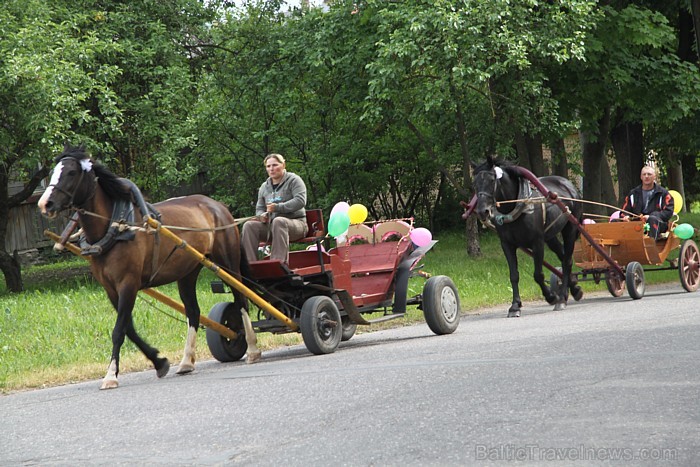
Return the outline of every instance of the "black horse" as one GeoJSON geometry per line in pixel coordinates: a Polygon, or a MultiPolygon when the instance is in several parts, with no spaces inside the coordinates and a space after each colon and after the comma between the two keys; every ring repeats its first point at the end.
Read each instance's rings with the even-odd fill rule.
{"type": "MultiPolygon", "coordinates": [[[[519,317],[522,304],[518,288],[519,276],[517,258],[517,248],[530,249],[534,262],[534,279],[540,287],[544,298],[558,310],[565,308],[569,289],[576,300],[583,296],[580,287],[571,279],[572,257],[579,230],[559,207],[542,199],[537,202],[527,202],[522,200],[543,197],[521,174],[519,167],[489,157],[484,163],[474,167],[474,184],[477,195],[476,211],[480,221],[494,225],[509,265],[510,279],[514,297],[507,317],[519,317]],[[562,264],[562,282],[559,290],[552,290],[546,285],[543,273],[544,249],[545,243],[555,252],[562,264]],[[562,240],[557,236],[561,233],[562,240]]],[[[549,191],[556,194],[577,220],[582,220],[582,204],[572,200],[581,198],[578,191],[568,179],[557,176],[547,176],[538,179],[549,191]]]]}

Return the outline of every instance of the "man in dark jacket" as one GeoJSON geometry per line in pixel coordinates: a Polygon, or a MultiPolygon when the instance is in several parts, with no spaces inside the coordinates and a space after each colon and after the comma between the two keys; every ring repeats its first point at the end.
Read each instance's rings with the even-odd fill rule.
{"type": "Polygon", "coordinates": [[[631,213],[637,215],[641,220],[649,225],[649,230],[648,235],[652,238],[656,239],[660,233],[666,232],[668,228],[668,222],[674,214],[674,201],[668,190],[656,183],[656,172],[654,168],[649,166],[644,166],[641,171],[641,177],[642,184],[633,189],[626,198],[620,216],[625,221],[629,221],[631,217],[626,214],[631,213]]]}

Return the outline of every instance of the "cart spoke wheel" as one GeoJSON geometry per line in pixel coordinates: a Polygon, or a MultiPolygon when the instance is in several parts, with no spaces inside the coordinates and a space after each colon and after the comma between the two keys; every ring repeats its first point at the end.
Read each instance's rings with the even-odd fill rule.
{"type": "Polygon", "coordinates": [[[237,333],[236,339],[231,340],[223,336],[216,331],[209,328],[206,329],[206,338],[209,349],[215,359],[221,362],[231,362],[240,360],[245,354],[247,350],[247,344],[240,311],[240,306],[233,302],[221,302],[213,306],[208,315],[210,319],[227,327],[237,333]]]}
{"type": "Polygon", "coordinates": [[[314,296],[305,301],[301,309],[300,329],[305,344],[309,351],[317,355],[326,354],[334,352],[338,346],[341,340],[343,329],[340,313],[333,300],[325,296],[314,296]]]}
{"type": "Polygon", "coordinates": [[[441,275],[430,277],[425,283],[422,296],[422,308],[426,322],[431,330],[437,335],[449,334],[455,331],[459,324],[461,311],[458,292],[453,282],[449,277],[441,275]]]}
{"type": "Polygon", "coordinates": [[[609,270],[605,275],[605,282],[608,290],[612,296],[617,297],[622,297],[625,286],[625,281],[623,277],[613,270],[609,270]]]}
{"type": "Polygon", "coordinates": [[[693,292],[697,290],[700,285],[700,253],[696,244],[693,240],[689,239],[683,242],[680,249],[678,261],[680,282],[684,289],[689,292],[693,292]]]}
{"type": "Polygon", "coordinates": [[[645,280],[643,268],[639,262],[633,261],[628,264],[626,268],[626,276],[625,276],[628,292],[631,298],[636,299],[640,299],[643,297],[645,290],[645,280]]]}

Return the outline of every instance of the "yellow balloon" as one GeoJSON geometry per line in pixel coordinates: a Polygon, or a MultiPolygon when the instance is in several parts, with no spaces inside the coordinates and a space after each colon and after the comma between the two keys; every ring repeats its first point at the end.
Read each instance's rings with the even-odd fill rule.
{"type": "Polygon", "coordinates": [[[669,190],[669,193],[672,197],[674,201],[674,213],[677,213],[676,214],[680,212],[683,206],[683,199],[680,193],[674,190],[669,190]]]}
{"type": "Polygon", "coordinates": [[[348,210],[348,215],[350,219],[350,224],[358,224],[364,222],[367,217],[368,213],[367,208],[361,204],[352,204],[348,210]]]}

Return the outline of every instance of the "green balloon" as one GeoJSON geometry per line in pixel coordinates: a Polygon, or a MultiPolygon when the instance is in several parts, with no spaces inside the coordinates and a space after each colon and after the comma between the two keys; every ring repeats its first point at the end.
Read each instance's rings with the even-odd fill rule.
{"type": "Polygon", "coordinates": [[[348,214],[344,212],[337,212],[330,216],[328,227],[328,232],[331,236],[336,237],[341,235],[348,230],[350,223],[350,219],[348,214]]]}
{"type": "Polygon", "coordinates": [[[693,226],[687,223],[676,226],[673,232],[676,236],[683,240],[691,238],[694,234],[694,230],[693,226]]]}

